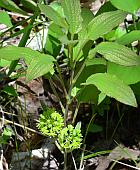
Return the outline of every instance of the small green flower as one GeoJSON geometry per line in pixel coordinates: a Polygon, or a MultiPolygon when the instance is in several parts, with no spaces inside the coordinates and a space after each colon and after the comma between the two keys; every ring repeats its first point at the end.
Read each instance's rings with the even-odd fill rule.
{"type": "Polygon", "coordinates": [[[66,150],[66,152],[70,152],[74,150],[75,149],[80,148],[81,143],[82,139],[82,136],[79,124],[77,124],[77,126],[75,128],[71,125],[69,125],[61,130],[60,134],[58,136],[58,143],[60,146],[62,148],[66,150]]]}
{"type": "Polygon", "coordinates": [[[37,126],[40,130],[42,134],[53,137],[55,137],[59,134],[62,129],[64,125],[64,121],[62,116],[57,112],[53,109],[47,109],[49,110],[42,112],[44,113],[40,115],[40,117],[39,122],[37,126]]]}

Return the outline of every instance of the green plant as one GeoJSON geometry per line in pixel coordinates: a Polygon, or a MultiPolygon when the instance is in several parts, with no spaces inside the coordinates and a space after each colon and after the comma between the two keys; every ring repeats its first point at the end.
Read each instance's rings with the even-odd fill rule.
{"type": "MultiPolygon", "coordinates": [[[[26,82],[30,81],[38,77],[43,76],[48,79],[54,94],[58,99],[63,117],[55,111],[45,111],[41,117],[38,126],[42,133],[57,138],[57,143],[64,154],[65,170],[67,169],[67,153],[80,146],[81,142],[81,136],[80,129],[69,124],[68,121],[69,113],[72,113],[71,120],[71,124],[75,125],[78,112],[81,103],[91,103],[95,105],[99,104],[108,96],[114,98],[120,102],[137,108],[137,102],[133,91],[130,86],[140,81],[139,73],[140,65],[139,48],[137,51],[125,46],[136,40],[139,40],[139,36],[132,37],[134,34],[139,35],[138,30],[132,34],[133,33],[127,33],[124,35],[116,35],[113,37],[114,34],[109,35],[112,31],[116,33],[120,23],[122,23],[126,17],[128,13],[132,13],[134,21],[133,25],[135,29],[137,28],[136,17],[136,12],[140,5],[137,0],[133,5],[133,8],[127,8],[121,0],[116,1],[110,0],[114,7],[106,8],[103,5],[102,10],[100,10],[95,17],[90,10],[85,8],[80,8],[80,0],[61,0],[60,3],[54,2],[49,5],[44,5],[41,0],[38,4],[34,14],[31,18],[31,22],[25,30],[23,37],[19,45],[21,47],[2,47],[0,50],[0,59],[8,60],[12,62],[8,76],[12,79],[11,73],[13,72],[20,58],[24,59],[27,66],[24,71],[26,72],[26,82]],[[50,24],[48,28],[48,34],[45,46],[43,46],[43,52],[39,52],[23,47],[26,43],[36,18],[39,18],[41,12],[50,20],[50,24]],[[65,100],[62,100],[53,83],[57,80],[60,83],[63,90],[65,100]],[[69,75],[67,80],[63,74],[64,68],[69,75]],[[58,55],[62,52],[63,53],[62,57],[58,55]],[[68,139],[67,143],[64,142],[66,138],[68,139]],[[130,74],[130,71],[132,76],[125,76],[130,74]],[[73,139],[76,143],[71,143],[73,139]],[[106,38],[112,35],[112,38],[106,38]],[[70,134],[69,138],[66,137],[70,134]]],[[[131,4],[132,1],[126,0],[127,3],[131,4]]],[[[45,25],[45,21],[41,24],[45,25]]]]}
{"type": "Polygon", "coordinates": [[[0,144],[7,144],[8,141],[13,134],[11,130],[12,129],[6,128],[5,127],[0,137],[0,144]]]}

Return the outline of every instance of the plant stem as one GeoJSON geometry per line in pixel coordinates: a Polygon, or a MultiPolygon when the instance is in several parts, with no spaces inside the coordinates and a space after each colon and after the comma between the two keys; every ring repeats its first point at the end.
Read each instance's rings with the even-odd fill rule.
{"type": "Polygon", "coordinates": [[[85,45],[88,41],[89,40],[84,40],[81,44],[80,48],[79,49],[75,58],[75,59],[77,63],[77,59],[79,59],[79,56],[81,51],[85,45]]]}
{"type": "MultiPolygon", "coordinates": [[[[73,82],[72,84],[74,76],[74,74],[75,66],[73,60],[73,46],[70,44],[68,47],[68,56],[71,68],[71,74],[69,82],[70,83],[68,93],[66,96],[66,104],[64,118],[64,124],[65,128],[67,124],[67,119],[69,110],[69,106],[71,103],[72,99],[71,98],[71,94],[73,86],[73,82]]],[[[73,40],[73,37],[72,38],[73,40]]]]}
{"type": "Polygon", "coordinates": [[[64,151],[64,170],[67,170],[67,153],[68,152],[64,151]]]}
{"type": "Polygon", "coordinates": [[[93,116],[91,118],[86,130],[85,136],[83,140],[83,145],[85,143],[88,132],[90,125],[95,118],[95,115],[96,117],[97,113],[94,114],[93,112],[93,116]]]}
{"type": "Polygon", "coordinates": [[[67,119],[68,115],[69,103],[67,102],[64,115],[64,124],[65,128],[67,125],[67,119]]]}
{"type": "Polygon", "coordinates": [[[64,115],[65,113],[65,111],[63,110],[65,110],[63,105],[59,97],[57,92],[56,91],[54,86],[53,83],[52,79],[50,77],[49,81],[51,88],[53,92],[57,98],[59,102],[61,109],[64,115]]]}
{"type": "Polygon", "coordinates": [[[74,166],[75,170],[78,170],[76,164],[72,151],[71,154],[74,166]]]}
{"type": "Polygon", "coordinates": [[[130,33],[129,32],[127,24],[127,20],[125,18],[124,22],[126,33],[130,33]]]}
{"type": "Polygon", "coordinates": [[[86,146],[85,144],[84,144],[82,153],[81,158],[79,170],[81,170],[83,167],[84,158],[84,154],[86,146]]]}
{"type": "Polygon", "coordinates": [[[76,76],[74,77],[73,81],[73,85],[74,85],[82,72],[85,67],[86,63],[86,60],[85,60],[82,65],[76,76]]]}
{"type": "MultiPolygon", "coordinates": [[[[71,63],[70,63],[72,67],[71,75],[70,80],[70,85],[69,89],[68,94],[66,97],[67,101],[65,112],[64,119],[64,123],[66,127],[66,122],[68,115],[68,111],[69,105],[70,105],[72,101],[71,94],[73,88],[77,80],[84,68],[85,67],[86,59],[85,60],[82,66],[76,76],[74,78],[76,63],[76,59],[75,61],[71,60],[72,58],[73,60],[73,48],[70,44],[70,47],[68,47],[68,53],[70,54],[68,54],[70,61],[70,62],[72,61],[72,63],[71,63]]],[[[82,44],[78,51],[76,58],[78,58],[82,49],[86,43],[87,41],[86,39],[82,44]]],[[[76,115],[75,113],[74,118],[72,122],[73,124],[75,120],[78,112],[78,110],[76,110],[76,115]]],[[[79,105],[78,108],[79,110],[79,105]]]]}
{"type": "Polygon", "coordinates": [[[78,112],[80,104],[79,101],[76,106],[76,107],[73,118],[72,123],[74,125],[78,112]]]}
{"type": "Polygon", "coordinates": [[[70,85],[69,89],[68,94],[66,97],[67,103],[66,101],[66,106],[64,118],[64,124],[66,128],[68,114],[69,108],[70,105],[72,100],[71,95],[72,90],[73,86],[74,70],[74,69],[73,67],[70,79],[70,85]]]}
{"type": "Polygon", "coordinates": [[[63,81],[61,70],[59,65],[56,61],[55,65],[56,64],[59,76],[60,79],[59,79],[64,91],[66,97],[68,95],[67,92],[64,82],[64,79],[63,81]]]}
{"type": "Polygon", "coordinates": [[[137,16],[133,15],[132,16],[134,27],[134,29],[137,30],[137,28],[136,17],[137,16]]]}

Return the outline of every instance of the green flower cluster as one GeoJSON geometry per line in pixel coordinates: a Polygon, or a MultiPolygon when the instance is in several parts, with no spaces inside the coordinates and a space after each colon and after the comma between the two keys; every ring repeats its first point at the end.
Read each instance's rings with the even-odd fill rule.
{"type": "Polygon", "coordinates": [[[71,125],[69,125],[66,127],[64,127],[64,120],[62,116],[53,109],[47,109],[49,110],[42,112],[44,113],[40,115],[39,124],[38,122],[37,126],[40,130],[42,134],[53,137],[55,137],[57,146],[63,153],[64,149],[66,152],[70,152],[80,147],[82,139],[81,129],[81,125],[82,124],[78,123],[75,128],[71,125]]]}
{"type": "Polygon", "coordinates": [[[65,149],[67,153],[73,151],[75,149],[80,148],[81,143],[82,139],[82,133],[81,135],[80,125],[79,127],[77,123],[77,126],[75,128],[71,125],[68,125],[68,127],[63,128],[58,136],[58,142],[61,148],[65,149]]]}
{"type": "Polygon", "coordinates": [[[49,110],[42,112],[44,113],[40,115],[40,117],[39,122],[37,126],[40,130],[42,134],[53,137],[56,137],[62,129],[62,128],[64,125],[64,121],[62,116],[53,109],[47,109],[49,110]]]}

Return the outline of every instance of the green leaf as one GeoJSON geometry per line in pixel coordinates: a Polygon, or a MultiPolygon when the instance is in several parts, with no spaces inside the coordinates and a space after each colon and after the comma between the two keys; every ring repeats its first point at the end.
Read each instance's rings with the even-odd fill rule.
{"type": "Polygon", "coordinates": [[[108,1],[104,3],[100,8],[96,14],[96,16],[101,14],[105,12],[108,12],[118,10],[109,2],[111,1],[108,1]]]}
{"type": "Polygon", "coordinates": [[[8,66],[9,67],[11,63],[11,61],[7,61],[7,60],[0,59],[0,67],[7,67],[8,66]]]}
{"type": "Polygon", "coordinates": [[[47,73],[49,73],[47,72],[53,73],[53,64],[52,62],[48,62],[47,57],[48,59],[49,55],[43,55],[38,58],[33,58],[28,66],[28,68],[26,74],[26,82],[28,82],[47,73]]]}
{"type": "Polygon", "coordinates": [[[54,37],[59,40],[59,39],[65,35],[62,28],[58,25],[54,24],[56,23],[51,23],[48,28],[48,34],[52,35],[54,37]]]}
{"type": "Polygon", "coordinates": [[[13,12],[19,13],[25,15],[27,15],[27,13],[21,9],[11,0],[0,0],[0,7],[2,7],[13,12]]]}
{"type": "Polygon", "coordinates": [[[81,130],[81,122],[78,122],[75,127],[75,129],[81,130]]]}
{"type": "Polygon", "coordinates": [[[126,13],[122,11],[118,10],[117,11],[107,12],[104,13],[96,17],[89,23],[87,27],[88,29],[88,38],[92,40],[96,40],[96,39],[112,30],[113,28],[117,26],[122,22],[123,22],[124,18],[126,17],[126,13]]]}
{"type": "Polygon", "coordinates": [[[115,41],[120,44],[125,45],[129,44],[137,40],[140,40],[140,31],[138,30],[134,30],[134,31],[129,32],[131,33],[127,33],[122,36],[115,41]]]}
{"type": "Polygon", "coordinates": [[[83,102],[84,103],[88,103],[97,104],[98,102],[98,97],[100,93],[100,92],[97,88],[96,86],[92,85],[86,85],[88,86],[83,86],[85,87],[81,88],[76,97],[77,97],[77,99],[79,103],[83,102]]]}
{"type": "Polygon", "coordinates": [[[47,17],[50,19],[56,24],[66,29],[67,31],[67,27],[68,27],[66,22],[64,18],[62,18],[58,12],[54,10],[51,6],[40,4],[38,5],[40,9],[45,15],[47,17]]]}
{"type": "Polygon", "coordinates": [[[34,57],[39,58],[39,57],[44,55],[46,56],[50,56],[47,59],[48,63],[49,62],[55,61],[53,57],[49,55],[41,54],[40,52],[32,50],[32,49],[24,47],[8,46],[9,47],[4,47],[0,49],[0,59],[4,59],[10,61],[17,60],[21,58],[25,59],[25,60],[27,64],[31,62],[31,61],[34,57]]]}
{"type": "Polygon", "coordinates": [[[106,94],[101,92],[99,95],[98,100],[98,106],[101,102],[102,104],[102,101],[106,98],[106,94]]]}
{"type": "Polygon", "coordinates": [[[78,35],[79,37],[79,39],[84,39],[84,37],[87,37],[87,26],[89,23],[94,17],[94,16],[91,10],[87,8],[82,8],[81,11],[81,15],[83,19],[82,26],[82,28],[78,35]]]}
{"type": "Polygon", "coordinates": [[[87,36],[88,38],[87,33],[87,26],[90,21],[94,18],[94,16],[90,9],[84,8],[82,8],[81,15],[83,19],[82,26],[82,28],[78,34],[79,43],[75,46],[73,52],[74,60],[78,60],[77,61],[82,57],[85,58],[83,57],[87,56],[87,54],[89,50],[93,44],[93,42],[89,41],[88,42],[87,36]],[[82,50],[79,54],[79,49],[83,49],[82,50]],[[84,47],[83,45],[84,43],[84,47]]]}
{"type": "Polygon", "coordinates": [[[96,86],[101,92],[106,94],[107,96],[112,97],[121,102],[128,105],[132,106],[137,107],[137,103],[133,92],[129,86],[125,84],[122,80],[118,79],[115,75],[111,75],[107,73],[98,73],[93,75],[88,78],[85,84],[87,85],[92,84],[96,86]]]}
{"type": "Polygon", "coordinates": [[[131,87],[133,91],[136,96],[138,103],[140,103],[140,82],[137,83],[132,85],[131,86],[131,87]]]}
{"type": "Polygon", "coordinates": [[[60,52],[61,48],[60,41],[57,40],[59,39],[57,39],[50,34],[50,31],[49,33],[46,40],[45,49],[47,52],[48,53],[54,56],[54,57],[58,56],[58,55],[60,52]]]}
{"type": "Polygon", "coordinates": [[[4,128],[4,130],[2,134],[5,136],[9,137],[13,136],[11,135],[13,134],[11,129],[9,128],[4,128]]]}
{"type": "Polygon", "coordinates": [[[0,23],[3,24],[4,24],[9,27],[13,27],[12,26],[11,20],[8,14],[6,13],[8,12],[3,12],[5,11],[1,12],[0,13],[0,23]]]}
{"type": "Polygon", "coordinates": [[[9,95],[16,97],[18,96],[16,90],[11,86],[5,86],[3,90],[1,90],[9,95]]]}
{"type": "Polygon", "coordinates": [[[127,67],[119,65],[118,65],[114,63],[109,62],[107,66],[108,66],[107,68],[107,72],[110,74],[115,75],[120,79],[124,81],[125,83],[129,85],[130,84],[134,84],[140,81],[140,66],[133,66],[127,67]]]}
{"type": "Polygon", "coordinates": [[[86,62],[86,66],[97,65],[106,65],[106,60],[103,58],[91,58],[93,59],[88,59],[86,62]]]}
{"type": "Polygon", "coordinates": [[[77,94],[80,89],[81,88],[73,87],[71,94],[72,97],[76,97],[77,94]]]}
{"type": "Polygon", "coordinates": [[[97,124],[92,124],[94,123],[90,124],[88,131],[88,132],[95,133],[102,132],[103,131],[103,127],[97,124]]]}
{"type": "Polygon", "coordinates": [[[115,63],[118,64],[126,66],[133,66],[140,65],[140,58],[136,53],[129,49],[129,48],[117,43],[111,42],[103,42],[96,46],[96,48],[94,50],[102,55],[103,55],[103,57],[110,61],[115,63]]]}
{"type": "Polygon", "coordinates": [[[24,7],[32,11],[35,11],[37,8],[37,4],[32,0],[20,0],[20,1],[23,5],[24,7]]]}
{"type": "Polygon", "coordinates": [[[73,35],[79,32],[82,28],[82,20],[81,13],[80,0],[61,0],[61,2],[64,12],[65,16],[69,26],[69,30],[72,35],[73,33],[73,35]]]}
{"type": "Polygon", "coordinates": [[[65,34],[62,32],[62,28],[54,23],[50,24],[50,25],[48,29],[48,34],[46,40],[45,47],[44,47],[46,52],[49,54],[50,54],[55,57],[58,55],[61,49],[61,44],[59,40],[59,38],[60,38],[65,34]]]}
{"type": "MultiPolygon", "coordinates": [[[[82,83],[86,82],[87,78],[93,74],[98,73],[102,73],[106,72],[106,65],[100,64],[99,65],[95,64],[96,65],[92,64],[94,65],[91,65],[87,66],[89,65],[85,66],[85,67],[80,75],[77,80],[75,84],[76,87],[79,88],[81,87],[81,83],[82,83]]],[[[80,69],[78,68],[79,69],[75,71],[77,71],[80,69]]],[[[82,65],[78,66],[81,67],[81,66],[82,65]]]]}
{"type": "Polygon", "coordinates": [[[111,31],[103,36],[105,39],[105,40],[110,41],[115,41],[125,34],[126,34],[126,29],[125,31],[123,27],[122,29],[119,25],[118,28],[115,29],[111,31]]]}
{"type": "Polygon", "coordinates": [[[106,151],[102,150],[104,151],[95,152],[91,154],[84,156],[84,160],[88,159],[99,156],[111,153],[113,151],[111,150],[104,150],[106,151]]]}
{"type": "Polygon", "coordinates": [[[81,15],[83,20],[82,23],[82,24],[85,28],[89,22],[94,18],[94,15],[92,11],[88,8],[82,8],[81,11],[81,15]]]}
{"type": "Polygon", "coordinates": [[[8,46],[10,47],[5,47],[0,49],[0,59],[3,59],[11,61],[21,59],[19,58],[23,58],[25,61],[28,67],[27,71],[26,80],[27,81],[29,81],[45,74],[49,72],[53,73],[53,61],[55,61],[55,60],[51,55],[41,54],[40,52],[36,51],[33,50],[29,48],[22,47],[8,46]]]}
{"type": "Polygon", "coordinates": [[[133,13],[135,14],[140,7],[140,0],[110,0],[111,3],[117,8],[128,12],[133,13]]]}
{"type": "Polygon", "coordinates": [[[4,132],[3,130],[1,137],[0,135],[0,144],[7,144],[9,138],[13,135],[12,130],[8,128],[4,128],[4,132]]]}
{"type": "Polygon", "coordinates": [[[65,16],[64,17],[64,12],[62,7],[60,3],[58,1],[54,1],[50,3],[50,5],[54,10],[58,12],[60,16],[64,18],[65,16]]]}
{"type": "Polygon", "coordinates": [[[4,59],[9,61],[18,60],[18,59],[23,57],[23,54],[22,56],[20,48],[13,46],[8,46],[10,47],[6,47],[0,48],[0,59],[4,59]]]}

